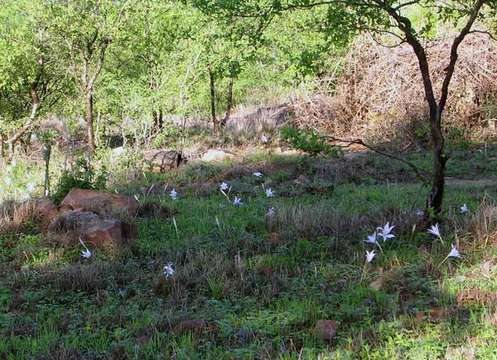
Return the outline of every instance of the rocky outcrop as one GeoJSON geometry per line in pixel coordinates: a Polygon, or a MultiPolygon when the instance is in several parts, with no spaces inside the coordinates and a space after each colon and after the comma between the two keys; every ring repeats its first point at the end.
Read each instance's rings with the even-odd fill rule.
{"type": "Polygon", "coordinates": [[[87,211],[90,211],[101,216],[115,216],[124,215],[134,217],[139,209],[139,203],[134,198],[119,194],[110,193],[85,189],[72,189],[66,196],[61,203],[61,208],[67,210],[83,209],[87,211]]]}
{"type": "Polygon", "coordinates": [[[139,204],[135,199],[124,195],[110,193],[84,189],[73,189],[66,196],[59,207],[47,199],[36,201],[31,204],[34,218],[42,230],[59,239],[63,238],[62,244],[77,244],[80,239],[90,246],[107,250],[114,252],[122,247],[130,244],[137,237],[137,227],[129,220],[138,214],[139,204]]]}
{"type": "Polygon", "coordinates": [[[174,150],[160,149],[156,150],[145,150],[143,153],[144,160],[148,163],[152,171],[161,172],[172,169],[176,168],[185,163],[186,163],[186,159],[182,153],[174,150]]]}

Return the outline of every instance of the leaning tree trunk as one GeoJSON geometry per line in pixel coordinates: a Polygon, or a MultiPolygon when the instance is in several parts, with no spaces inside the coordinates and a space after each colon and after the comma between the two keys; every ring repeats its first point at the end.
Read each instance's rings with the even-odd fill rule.
{"type": "Polygon", "coordinates": [[[85,97],[85,118],[87,126],[87,136],[89,149],[92,154],[95,150],[95,136],[94,132],[93,109],[93,89],[89,88],[91,89],[87,89],[85,97]]]}

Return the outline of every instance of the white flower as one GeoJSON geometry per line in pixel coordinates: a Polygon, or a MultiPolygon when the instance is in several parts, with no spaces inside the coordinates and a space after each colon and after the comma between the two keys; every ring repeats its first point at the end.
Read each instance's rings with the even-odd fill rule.
{"type": "Polygon", "coordinates": [[[390,239],[395,237],[395,235],[391,234],[392,229],[396,226],[392,225],[391,227],[388,221],[383,227],[378,227],[377,230],[377,235],[383,239],[383,241],[386,241],[390,239]]]}
{"type": "Polygon", "coordinates": [[[464,205],[460,207],[460,212],[461,214],[465,214],[469,213],[469,209],[466,203],[464,204],[462,204],[464,205]]]}
{"type": "Polygon", "coordinates": [[[9,177],[7,177],[4,179],[4,183],[8,186],[10,186],[12,183],[12,179],[9,177]]]}
{"type": "Polygon", "coordinates": [[[377,235],[376,231],[372,234],[367,236],[367,240],[365,240],[363,241],[369,244],[377,245],[378,243],[377,239],[377,235]]]}
{"type": "Polygon", "coordinates": [[[437,222],[435,225],[433,225],[429,228],[427,230],[428,233],[433,235],[437,237],[441,237],[439,225],[437,222]]]}
{"type": "Polygon", "coordinates": [[[81,238],[79,238],[79,241],[80,243],[85,249],[81,251],[81,256],[86,259],[89,259],[92,255],[91,251],[89,250],[81,238]]]}
{"type": "Polygon", "coordinates": [[[261,138],[261,142],[263,143],[267,143],[269,140],[267,136],[266,135],[262,135],[261,138]]]}
{"type": "Polygon", "coordinates": [[[259,178],[263,176],[263,174],[261,172],[257,171],[258,172],[254,172],[253,175],[254,176],[259,178]]]}
{"type": "Polygon", "coordinates": [[[265,189],[266,198],[267,197],[269,198],[274,197],[274,194],[271,188],[269,188],[265,189]]]}
{"type": "Polygon", "coordinates": [[[170,262],[164,266],[163,269],[163,275],[164,275],[166,279],[173,276],[175,272],[175,271],[172,267],[172,263],[170,262]]]}
{"type": "Polygon", "coordinates": [[[447,257],[450,258],[461,258],[461,256],[457,248],[452,244],[451,246],[451,250],[447,257]]]}
{"type": "Polygon", "coordinates": [[[33,183],[29,183],[26,185],[26,189],[28,193],[32,193],[34,191],[35,187],[33,183]]]}
{"type": "Polygon", "coordinates": [[[219,186],[221,191],[225,191],[228,190],[229,186],[226,182],[222,182],[219,186]]]}
{"type": "Polygon", "coordinates": [[[170,193],[169,196],[170,196],[172,200],[177,200],[177,197],[178,195],[174,188],[173,188],[170,193]]]}
{"type": "Polygon", "coordinates": [[[266,216],[271,217],[273,217],[275,214],[275,209],[274,207],[270,207],[267,212],[266,215],[266,216]]]}
{"type": "Polygon", "coordinates": [[[366,251],[366,262],[369,263],[371,262],[376,255],[374,250],[370,251],[372,252],[366,251]]]}
{"type": "Polygon", "coordinates": [[[236,196],[235,197],[233,201],[233,205],[237,206],[241,206],[242,205],[241,198],[240,198],[236,196]]]}
{"type": "Polygon", "coordinates": [[[424,216],[424,211],[420,209],[416,209],[415,212],[416,216],[420,217],[424,216]]]}

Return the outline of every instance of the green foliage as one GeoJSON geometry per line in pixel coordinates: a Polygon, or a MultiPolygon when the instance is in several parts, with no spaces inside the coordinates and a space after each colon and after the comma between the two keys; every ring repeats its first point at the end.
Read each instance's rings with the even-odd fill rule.
{"type": "Polygon", "coordinates": [[[287,126],[281,129],[280,134],[282,139],[290,144],[294,148],[305,152],[313,156],[316,156],[320,154],[332,154],[338,157],[339,153],[337,148],[332,146],[327,143],[325,137],[321,136],[316,132],[311,130],[299,129],[287,126]]]}
{"type": "Polygon", "coordinates": [[[75,188],[101,190],[105,188],[107,177],[107,171],[103,168],[96,172],[87,160],[83,157],[76,159],[74,167],[70,170],[64,171],[59,179],[56,189],[52,195],[53,202],[60,203],[71,189],[75,188]]]}

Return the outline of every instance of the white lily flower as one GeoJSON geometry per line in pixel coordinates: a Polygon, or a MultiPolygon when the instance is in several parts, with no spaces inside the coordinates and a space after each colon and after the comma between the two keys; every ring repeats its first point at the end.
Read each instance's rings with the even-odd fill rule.
{"type": "Polygon", "coordinates": [[[267,197],[269,198],[274,197],[274,193],[271,188],[269,188],[265,189],[266,198],[267,197]]]}
{"type": "Polygon", "coordinates": [[[269,139],[266,135],[262,135],[261,137],[261,141],[262,143],[266,143],[270,140],[269,139]]]}
{"type": "Polygon", "coordinates": [[[366,251],[366,262],[369,263],[371,262],[376,255],[375,251],[374,250],[370,251],[372,252],[366,251]]]}
{"type": "Polygon", "coordinates": [[[170,193],[169,196],[170,196],[172,200],[177,200],[178,193],[176,192],[174,188],[173,188],[170,193]]]}
{"type": "Polygon", "coordinates": [[[235,197],[233,201],[233,205],[237,206],[241,206],[242,205],[241,198],[240,198],[236,196],[235,197]]]}
{"type": "Polygon", "coordinates": [[[420,217],[424,216],[424,211],[420,209],[416,209],[415,212],[416,216],[420,217]]]}
{"type": "Polygon", "coordinates": [[[437,237],[441,237],[441,235],[439,225],[440,224],[436,223],[429,228],[427,230],[428,233],[433,235],[437,237]]]}
{"type": "Polygon", "coordinates": [[[456,248],[453,243],[451,246],[451,250],[447,257],[450,258],[461,258],[461,256],[457,248],[456,248]]]}
{"type": "Polygon", "coordinates": [[[275,209],[274,207],[270,207],[267,212],[266,215],[266,216],[271,217],[273,217],[275,214],[275,209]]]}
{"type": "Polygon", "coordinates": [[[263,176],[263,174],[261,172],[257,171],[258,172],[254,172],[253,175],[254,176],[259,178],[263,176]]]}
{"type": "Polygon", "coordinates": [[[469,209],[466,203],[464,203],[463,206],[460,207],[460,212],[461,214],[465,214],[469,213],[469,209]]]}
{"type": "Polygon", "coordinates": [[[225,191],[228,190],[229,186],[226,182],[222,182],[219,186],[221,191],[225,191]]]}
{"type": "Polygon", "coordinates": [[[383,241],[386,241],[392,238],[395,238],[395,235],[391,234],[392,229],[396,226],[392,225],[391,227],[388,221],[383,227],[378,227],[377,230],[377,236],[381,237],[383,241]]]}
{"type": "Polygon", "coordinates": [[[378,244],[377,238],[377,234],[376,231],[372,234],[367,236],[367,240],[365,240],[363,241],[369,244],[376,245],[378,244]]]}
{"type": "Polygon", "coordinates": [[[170,262],[164,266],[163,269],[163,275],[164,275],[166,279],[173,276],[175,272],[175,271],[172,266],[172,263],[170,262]]]}
{"type": "Polygon", "coordinates": [[[12,179],[9,177],[7,177],[4,179],[4,183],[8,186],[10,186],[12,183],[12,179]]]}
{"type": "Polygon", "coordinates": [[[91,251],[88,249],[86,245],[80,237],[79,240],[80,243],[85,249],[81,251],[81,256],[86,259],[89,259],[92,255],[91,251]]]}

